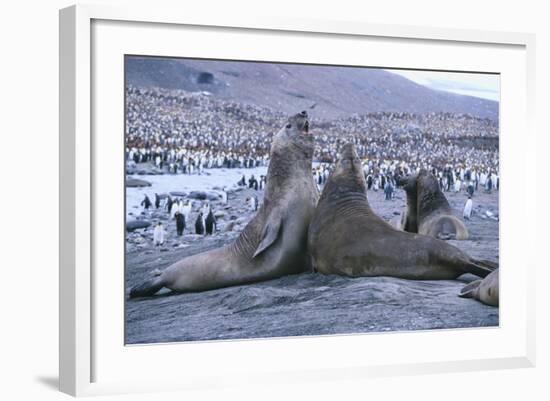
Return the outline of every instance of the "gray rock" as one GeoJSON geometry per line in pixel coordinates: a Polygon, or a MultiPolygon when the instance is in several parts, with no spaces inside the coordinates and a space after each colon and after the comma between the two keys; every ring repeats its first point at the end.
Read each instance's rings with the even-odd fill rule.
{"type": "Polygon", "coordinates": [[[126,226],[127,233],[128,232],[132,232],[135,230],[148,228],[151,224],[152,223],[146,220],[130,220],[132,221],[127,221],[126,226]]]}
{"type": "Polygon", "coordinates": [[[150,187],[152,184],[149,182],[145,180],[133,178],[127,178],[126,181],[126,187],[130,188],[143,187],[150,187]]]}
{"type": "Polygon", "coordinates": [[[200,200],[205,200],[207,199],[207,195],[205,191],[191,191],[189,194],[189,198],[200,200]]]}
{"type": "Polygon", "coordinates": [[[224,231],[227,232],[232,231],[234,229],[235,225],[235,221],[232,221],[230,222],[225,226],[224,231]]]}
{"type": "Polygon", "coordinates": [[[221,198],[220,194],[214,191],[191,191],[188,196],[193,199],[202,200],[207,200],[207,199],[212,201],[221,199],[221,198]]]}

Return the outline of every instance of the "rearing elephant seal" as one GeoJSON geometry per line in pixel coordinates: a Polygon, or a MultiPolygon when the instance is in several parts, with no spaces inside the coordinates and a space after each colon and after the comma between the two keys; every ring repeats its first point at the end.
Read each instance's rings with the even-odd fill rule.
{"type": "Polygon", "coordinates": [[[407,195],[407,210],[402,219],[401,224],[401,228],[405,231],[427,235],[441,239],[452,239],[463,240],[468,239],[469,235],[467,228],[461,220],[454,215],[451,207],[445,196],[441,190],[435,176],[423,168],[415,175],[398,180],[398,184],[403,186],[407,195]]]}
{"type": "Polygon", "coordinates": [[[453,279],[467,272],[483,277],[487,276],[496,266],[492,263],[473,259],[457,248],[433,237],[396,230],[373,212],[367,200],[366,189],[361,163],[352,144],[346,144],[343,148],[341,157],[326,184],[312,219],[308,233],[308,248],[311,254],[313,267],[318,271],[325,274],[339,274],[353,277],[364,276],[391,276],[408,279],[453,279]]]}
{"type": "Polygon", "coordinates": [[[307,252],[307,229],[319,196],[312,174],[312,159],[314,147],[314,138],[310,133],[307,113],[304,111],[289,118],[283,128],[273,137],[263,205],[234,242],[227,246],[187,257],[173,264],[157,276],[131,289],[129,297],[150,296],[165,287],[177,292],[201,291],[270,279],[311,269],[307,252]]]}
{"type": "Polygon", "coordinates": [[[458,296],[465,298],[473,298],[478,300],[483,303],[493,306],[499,306],[499,270],[497,269],[482,280],[477,280],[470,283],[463,288],[458,296]]]}

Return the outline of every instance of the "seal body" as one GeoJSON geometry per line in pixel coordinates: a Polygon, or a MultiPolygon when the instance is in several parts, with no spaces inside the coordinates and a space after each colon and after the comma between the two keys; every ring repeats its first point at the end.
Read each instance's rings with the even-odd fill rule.
{"type": "Polygon", "coordinates": [[[187,257],[173,264],[159,275],[131,289],[129,297],[150,296],[165,287],[177,292],[200,291],[271,279],[290,274],[300,273],[311,269],[307,252],[307,229],[318,199],[318,192],[312,177],[312,160],[314,145],[313,137],[309,131],[309,122],[305,111],[289,118],[283,127],[274,137],[272,142],[264,201],[256,214],[233,243],[224,247],[187,257]]]}
{"type": "Polygon", "coordinates": [[[462,221],[454,215],[452,209],[443,193],[435,176],[423,168],[415,175],[400,180],[399,182],[405,189],[407,196],[407,209],[402,218],[401,228],[405,231],[427,235],[441,239],[451,239],[464,240],[469,238],[468,230],[462,221]]]}
{"type": "Polygon", "coordinates": [[[482,280],[477,280],[470,283],[461,290],[459,296],[465,298],[473,298],[488,305],[495,306],[499,306],[499,270],[497,269],[482,280]]]}
{"type": "Polygon", "coordinates": [[[325,274],[338,274],[352,277],[367,276],[391,276],[409,279],[453,279],[467,272],[483,277],[487,276],[495,267],[493,263],[473,259],[457,248],[445,242],[427,235],[417,234],[396,230],[373,212],[368,202],[366,194],[366,185],[361,168],[361,163],[352,144],[345,144],[341,157],[326,184],[311,222],[308,234],[308,248],[310,252],[314,269],[325,274]]]}

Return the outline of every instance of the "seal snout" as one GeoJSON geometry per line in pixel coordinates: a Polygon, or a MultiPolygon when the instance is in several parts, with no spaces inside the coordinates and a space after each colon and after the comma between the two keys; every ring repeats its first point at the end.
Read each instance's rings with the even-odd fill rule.
{"type": "Polygon", "coordinates": [[[298,126],[301,132],[307,135],[311,134],[310,133],[309,130],[310,126],[308,118],[308,112],[304,110],[296,115],[295,118],[297,121],[298,126]]]}

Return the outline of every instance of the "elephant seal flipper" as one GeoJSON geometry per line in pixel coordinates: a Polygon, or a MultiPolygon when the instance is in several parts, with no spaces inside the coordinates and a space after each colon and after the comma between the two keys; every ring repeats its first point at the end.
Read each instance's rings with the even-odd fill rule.
{"type": "Polygon", "coordinates": [[[481,279],[474,280],[476,281],[471,282],[461,289],[459,296],[463,298],[474,298],[474,293],[478,288],[482,281],[481,279]]]}
{"type": "Polygon", "coordinates": [[[270,217],[265,225],[262,235],[261,241],[252,257],[255,258],[260,254],[265,251],[268,247],[275,243],[275,242],[280,235],[282,226],[282,218],[279,216],[270,217]]]}
{"type": "Polygon", "coordinates": [[[160,277],[156,277],[148,280],[143,283],[133,287],[130,292],[130,298],[143,297],[148,297],[152,296],[162,289],[165,285],[163,281],[160,277]]]}
{"type": "Polygon", "coordinates": [[[465,273],[470,273],[483,278],[489,275],[499,267],[497,265],[495,268],[495,264],[492,262],[487,263],[488,261],[473,259],[475,258],[470,258],[468,262],[464,266],[465,273]]]}

